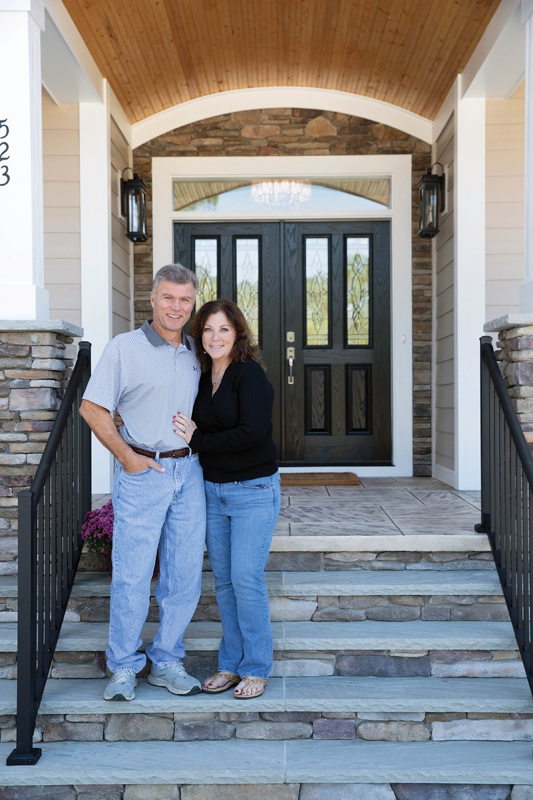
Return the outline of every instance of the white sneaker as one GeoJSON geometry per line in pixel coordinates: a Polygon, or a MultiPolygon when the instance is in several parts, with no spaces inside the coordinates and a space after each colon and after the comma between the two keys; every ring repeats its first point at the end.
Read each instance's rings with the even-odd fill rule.
{"type": "Polygon", "coordinates": [[[151,671],[147,679],[147,682],[155,686],[166,687],[171,693],[179,695],[189,695],[196,694],[201,692],[201,685],[199,681],[188,674],[181,663],[174,663],[161,668],[157,668],[152,664],[151,671]]]}
{"type": "Polygon", "coordinates": [[[117,670],[112,676],[106,687],[103,696],[104,700],[128,701],[134,699],[135,695],[134,687],[137,685],[136,674],[132,669],[125,668],[117,670]]]}

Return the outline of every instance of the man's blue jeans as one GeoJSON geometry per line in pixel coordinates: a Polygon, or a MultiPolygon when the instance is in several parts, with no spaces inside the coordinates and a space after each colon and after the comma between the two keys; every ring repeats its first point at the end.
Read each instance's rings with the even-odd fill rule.
{"type": "Polygon", "coordinates": [[[113,562],[109,635],[109,645],[106,652],[108,668],[113,672],[125,667],[139,672],[146,664],[146,656],[138,651],[142,643],[141,630],[147,616],[150,599],[150,583],[158,548],[160,559],[160,571],[155,593],[160,611],[160,628],[146,652],[156,667],[181,661],[185,653],[183,636],[196,608],[200,595],[205,536],[205,496],[203,476],[198,455],[176,459],[156,459],[165,469],[164,474],[150,468],[142,473],[129,474],[117,463],[113,493],[114,521],[112,557],[113,562]]]}
{"type": "Polygon", "coordinates": [[[206,482],[207,516],[207,548],[215,579],[216,595],[221,617],[223,632],[218,661],[219,668],[244,676],[267,678],[272,667],[273,653],[268,596],[264,573],[274,529],[280,511],[280,473],[267,477],[239,482],[223,483],[206,482]]]}

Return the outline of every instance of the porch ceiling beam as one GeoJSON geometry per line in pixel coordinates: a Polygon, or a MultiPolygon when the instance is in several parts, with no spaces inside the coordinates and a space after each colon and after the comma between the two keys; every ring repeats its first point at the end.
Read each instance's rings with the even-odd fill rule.
{"type": "Polygon", "coordinates": [[[57,103],[104,102],[104,79],[83,39],[61,0],[43,0],[46,11],[44,30],[41,38],[43,85],[57,103]]]}
{"type": "Polygon", "coordinates": [[[525,62],[525,30],[521,18],[521,7],[520,0],[502,0],[468,63],[462,75],[463,97],[509,97],[524,76],[525,62]]]}

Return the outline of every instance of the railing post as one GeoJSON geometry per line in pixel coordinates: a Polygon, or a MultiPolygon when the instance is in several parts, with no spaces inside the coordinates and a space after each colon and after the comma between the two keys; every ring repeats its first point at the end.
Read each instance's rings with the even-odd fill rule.
{"type": "Polygon", "coordinates": [[[24,489],[18,495],[19,544],[18,579],[18,632],[17,655],[17,745],[7,759],[7,765],[34,765],[40,758],[42,749],[32,747],[36,712],[36,630],[37,608],[36,585],[36,508],[34,492],[30,489],[24,489]]]}
{"type": "Polygon", "coordinates": [[[491,533],[491,491],[490,468],[490,422],[489,407],[490,377],[483,353],[489,345],[492,350],[492,339],[489,335],[480,338],[480,370],[481,390],[480,394],[481,400],[481,514],[481,523],[475,526],[476,531],[482,533],[491,533]]]}
{"type": "MultiPolygon", "coordinates": [[[[80,416],[81,430],[81,450],[82,456],[81,471],[82,479],[81,483],[82,487],[81,491],[82,495],[81,500],[82,518],[85,513],[91,509],[92,505],[92,473],[91,432],[87,423],[80,416]]],[[[79,355],[86,355],[87,359],[82,381],[81,387],[83,395],[91,375],[91,343],[86,341],[81,341],[79,345],[79,355]]]]}

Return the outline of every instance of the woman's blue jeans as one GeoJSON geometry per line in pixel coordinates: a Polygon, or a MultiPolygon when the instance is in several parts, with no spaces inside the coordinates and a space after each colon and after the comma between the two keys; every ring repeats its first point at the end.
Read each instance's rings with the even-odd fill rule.
{"type": "Polygon", "coordinates": [[[264,573],[273,533],[280,510],[280,483],[279,472],[269,477],[230,483],[214,483],[206,480],[207,520],[207,550],[215,578],[216,595],[221,617],[223,634],[219,652],[218,668],[244,676],[267,678],[272,667],[273,653],[268,596],[264,573]]]}

